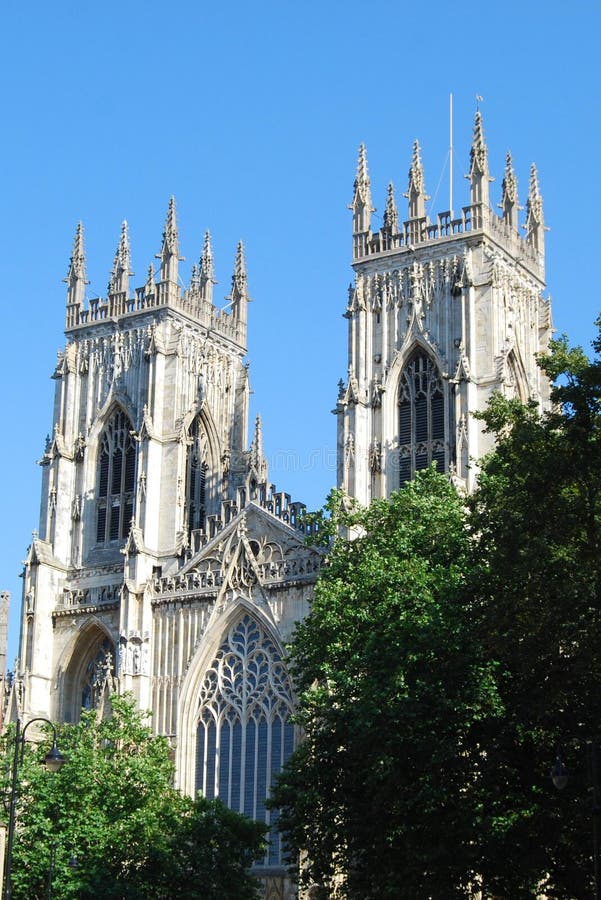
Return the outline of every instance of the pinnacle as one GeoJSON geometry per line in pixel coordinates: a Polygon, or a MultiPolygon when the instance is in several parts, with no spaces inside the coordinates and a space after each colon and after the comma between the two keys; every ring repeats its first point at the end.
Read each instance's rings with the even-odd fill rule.
{"type": "Polygon", "coordinates": [[[147,271],[147,278],[145,288],[146,293],[154,293],[155,281],[154,283],[155,273],[154,266],[152,262],[150,262],[147,271]]]}
{"type": "Polygon", "coordinates": [[[240,240],[237,246],[237,251],[235,265],[234,277],[237,279],[246,279],[246,266],[243,242],[240,240]]]}
{"type": "Polygon", "coordinates": [[[169,202],[164,228],[161,253],[157,256],[164,261],[169,257],[179,258],[178,234],[176,211],[176,204],[174,196],[172,195],[169,202]]]}
{"type": "Polygon", "coordinates": [[[529,194],[532,199],[540,199],[540,193],[537,168],[535,163],[532,163],[530,175],[529,194]]]}
{"type": "Polygon", "coordinates": [[[201,296],[207,301],[212,302],[212,288],[215,283],[213,257],[210,232],[207,230],[205,234],[203,248],[199,262],[198,273],[198,283],[200,288],[201,296]]]}
{"type": "Polygon", "coordinates": [[[517,180],[515,175],[511,153],[509,150],[506,155],[506,165],[504,177],[502,184],[502,191],[503,203],[506,201],[513,203],[517,202],[517,180]]]}
{"type": "Polygon", "coordinates": [[[156,257],[161,259],[161,271],[160,278],[162,282],[170,282],[177,285],[178,279],[178,262],[183,258],[179,256],[178,228],[177,227],[175,197],[170,198],[164,229],[161,251],[156,257]]]}
{"type": "Polygon", "coordinates": [[[366,147],[364,143],[360,143],[357,167],[357,172],[355,186],[369,184],[369,177],[367,163],[366,147]]]}
{"type": "Polygon", "coordinates": [[[420,194],[424,193],[424,176],[423,167],[421,159],[421,150],[419,142],[416,138],[413,145],[412,163],[409,172],[409,192],[413,188],[416,193],[420,194]]]}
{"type": "Polygon", "coordinates": [[[130,253],[128,229],[128,225],[127,220],[123,220],[121,228],[121,232],[119,244],[119,252],[121,260],[128,258],[130,253]]]}
{"type": "Polygon", "coordinates": [[[232,282],[231,292],[228,299],[231,301],[235,314],[244,318],[246,314],[245,309],[245,305],[249,299],[247,291],[247,276],[243,242],[238,242],[232,282]]]}
{"type": "Polygon", "coordinates": [[[481,146],[484,144],[484,138],[481,112],[477,108],[475,115],[474,130],[473,137],[473,141],[474,145],[481,146]]]}
{"type": "Polygon", "coordinates": [[[470,152],[470,178],[475,174],[488,176],[488,172],[487,149],[484,136],[481,111],[477,108],[475,116],[472,145],[470,152]]]}
{"type": "Polygon", "coordinates": [[[262,423],[261,416],[257,415],[255,421],[255,425],[253,437],[250,448],[249,457],[250,467],[263,478],[266,478],[267,470],[266,462],[263,451],[263,446],[262,423]]]}
{"type": "Polygon", "coordinates": [[[258,413],[255,420],[255,426],[254,433],[251,445],[251,454],[253,455],[253,459],[257,459],[263,456],[262,422],[261,417],[258,413]]]}
{"type": "Polygon", "coordinates": [[[528,198],[527,203],[527,216],[526,227],[529,232],[533,227],[538,226],[544,227],[543,216],[543,204],[540,192],[537,169],[534,162],[531,167],[528,198]]]}
{"type": "Polygon", "coordinates": [[[393,182],[390,182],[388,186],[386,206],[385,209],[383,219],[384,228],[392,233],[398,233],[398,214],[395,197],[393,182]]]}
{"type": "Polygon", "coordinates": [[[210,231],[208,229],[205,233],[203,249],[200,260],[199,269],[200,275],[205,279],[214,282],[214,271],[213,256],[210,231]]]}
{"type": "Polygon", "coordinates": [[[128,231],[128,224],[125,219],[122,223],[120,237],[115,256],[108,287],[109,293],[120,291],[124,290],[123,279],[131,275],[130,249],[128,231]]]}
{"type": "Polygon", "coordinates": [[[84,235],[83,223],[80,220],[77,225],[74,239],[72,255],[70,261],[66,282],[71,279],[80,280],[80,278],[85,284],[86,282],[84,235]]]}
{"type": "Polygon", "coordinates": [[[370,180],[368,170],[366,149],[364,144],[360,143],[356,174],[354,185],[354,192],[352,208],[358,205],[362,205],[372,211],[370,187],[370,180]]]}

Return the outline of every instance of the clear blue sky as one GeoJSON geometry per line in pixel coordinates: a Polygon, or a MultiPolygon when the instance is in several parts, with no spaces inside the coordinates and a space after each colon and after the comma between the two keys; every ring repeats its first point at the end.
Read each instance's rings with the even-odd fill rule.
{"type": "Polygon", "coordinates": [[[147,266],[159,248],[169,195],[177,198],[184,281],[200,253],[205,229],[213,233],[219,299],[228,293],[237,239],[245,241],[251,294],[249,334],[253,411],[262,413],[272,481],[314,508],[334,483],[336,383],[346,369],[346,322],[342,318],[351,271],[350,203],[358,143],[366,142],[375,205],[382,212],[388,180],[394,180],[401,205],[415,136],[422,142],[427,191],[433,196],[432,212],[447,208],[448,96],[455,95],[455,205],[468,203],[468,160],[476,93],[480,96],[496,203],[500,197],[505,154],[511,148],[524,203],[530,163],[537,162],[547,221],[547,281],[557,330],[588,346],[599,310],[597,244],[600,203],[600,3],[547,4],[542,2],[373,4],[352,0],[289,2],[128,1],[95,3],[4,0],[0,59],[3,111],[1,250],[3,352],[1,356],[4,438],[0,443],[2,531],[0,546],[0,587],[12,592],[10,659],[17,653],[21,562],[38,519],[41,469],[36,465],[52,423],[53,371],[57,349],[63,344],[65,277],[77,220],[85,222],[90,297],[104,294],[123,218],[129,219],[136,286],[144,283],[147,266]]]}

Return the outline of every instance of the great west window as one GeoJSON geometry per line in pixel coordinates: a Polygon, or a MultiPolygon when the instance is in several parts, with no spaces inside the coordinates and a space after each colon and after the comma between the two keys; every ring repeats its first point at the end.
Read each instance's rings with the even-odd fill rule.
{"type": "Polygon", "coordinates": [[[268,848],[262,863],[266,865],[281,865],[283,861],[280,836],[274,828],[277,812],[265,809],[265,802],[274,778],[292,752],[294,745],[294,728],[290,720],[292,705],[291,689],[285,666],[273,641],[255,619],[246,613],[229,631],[203,681],[200,693],[197,727],[196,788],[210,799],[218,796],[232,809],[271,826],[268,848]]]}

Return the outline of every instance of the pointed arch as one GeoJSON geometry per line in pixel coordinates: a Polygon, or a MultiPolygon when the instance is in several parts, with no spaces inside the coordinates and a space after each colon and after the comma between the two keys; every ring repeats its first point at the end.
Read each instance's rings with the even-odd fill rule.
{"type": "Polygon", "coordinates": [[[416,472],[434,463],[439,471],[444,472],[448,467],[447,453],[448,433],[446,391],[440,368],[432,355],[419,343],[409,353],[399,375],[396,392],[396,425],[398,460],[398,482],[396,487],[400,487],[414,476],[416,472]]]}
{"type": "Polygon", "coordinates": [[[112,635],[103,623],[95,617],[90,617],[75,636],[64,652],[58,668],[59,675],[58,694],[62,706],[58,713],[58,718],[66,722],[78,722],[82,709],[95,707],[101,699],[107,679],[112,679],[115,674],[116,648],[112,635]]]}
{"type": "Polygon", "coordinates": [[[219,441],[214,423],[204,403],[197,412],[184,420],[187,447],[185,469],[185,523],[188,534],[196,530],[204,530],[207,515],[217,512],[219,499],[220,467],[219,441]]]}
{"type": "Polygon", "coordinates": [[[524,404],[529,400],[528,381],[526,373],[516,347],[514,346],[507,355],[505,364],[504,381],[505,394],[510,397],[514,397],[524,404]]]}
{"type": "Polygon", "coordinates": [[[98,436],[96,452],[95,492],[96,503],[95,545],[105,546],[126,540],[134,514],[135,486],[137,454],[137,448],[133,433],[133,425],[129,416],[120,405],[114,403],[104,421],[104,425],[98,436]]]}
{"type": "Polygon", "coordinates": [[[100,435],[105,428],[106,424],[117,411],[122,411],[132,423],[136,421],[137,417],[136,407],[127,393],[123,391],[115,392],[112,389],[106,400],[98,412],[90,431],[88,438],[88,444],[92,446],[96,445],[100,435]]]}
{"type": "MultiPolygon", "coordinates": [[[[274,827],[277,815],[264,807],[273,780],[294,748],[295,730],[291,718],[294,702],[291,682],[284,661],[283,648],[262,612],[247,600],[236,604],[211,627],[182,685],[181,706],[182,755],[188,745],[187,758],[180,758],[181,787],[189,793],[201,791],[209,798],[218,796],[231,808],[274,827]]],[[[282,865],[282,849],[279,835],[273,831],[263,865],[282,865]]]]}

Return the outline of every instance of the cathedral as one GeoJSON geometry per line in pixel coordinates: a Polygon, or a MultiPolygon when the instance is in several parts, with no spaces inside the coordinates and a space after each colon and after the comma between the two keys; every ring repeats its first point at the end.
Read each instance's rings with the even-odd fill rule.
{"type": "MultiPolygon", "coordinates": [[[[213,252],[209,233],[187,287],[181,287],[176,207],[169,201],[157,271],[151,264],[144,284],[132,290],[128,224],[123,223],[105,298],[88,298],[83,227],[78,225],[66,281],[66,342],[56,364],[53,425],[43,453],[41,515],[25,562],[19,662],[15,673],[13,702],[24,720],[40,715],[67,722],[76,722],[82,708],[99,706],[111,691],[131,691],[142,709],[152,710],[152,727],[172,741],[179,789],[222,798],[231,808],[272,825],[268,849],[256,868],[269,900],[288,900],[296,895],[286,872],[274,812],[264,808],[271,782],[300,738],[291,720],[295,693],[285,664],[285,647],[296,622],[308,614],[313,588],[324,560],[323,551],[305,541],[311,526],[305,507],[270,482],[259,418],[248,435],[249,371],[246,363],[247,273],[242,243],[237,249],[227,312],[213,305],[213,252]]],[[[494,390],[548,405],[548,387],[535,362],[551,336],[550,306],[544,298],[544,220],[536,170],[532,166],[523,235],[519,231],[517,183],[508,153],[498,216],[491,206],[487,152],[481,117],[477,111],[469,160],[469,205],[429,218],[419,144],[415,143],[408,176],[406,219],[400,218],[393,185],[389,185],[381,228],[372,231],[372,199],[365,147],[360,148],[352,202],[352,282],[344,315],[348,321],[348,374],[339,383],[336,403],[338,486],[364,505],[399,488],[418,470],[433,464],[465,491],[473,488],[479,458],[491,446],[477,417],[494,390]]]]}

